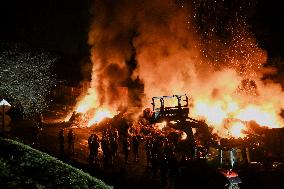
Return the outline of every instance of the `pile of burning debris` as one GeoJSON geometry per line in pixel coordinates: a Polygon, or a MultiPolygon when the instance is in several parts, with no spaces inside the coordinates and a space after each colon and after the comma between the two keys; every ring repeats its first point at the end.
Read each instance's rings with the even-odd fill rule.
{"type": "Polygon", "coordinates": [[[241,127],[245,126],[245,130],[241,130],[242,135],[236,137],[232,135],[227,135],[230,137],[223,137],[214,132],[214,128],[210,126],[203,120],[199,120],[189,117],[190,105],[188,95],[174,95],[172,96],[152,97],[152,103],[153,109],[146,108],[138,118],[133,119],[133,115],[125,109],[112,116],[109,114],[97,111],[95,121],[90,121],[90,115],[95,114],[81,113],[73,112],[68,122],[71,127],[83,127],[90,128],[97,131],[103,131],[108,128],[116,128],[120,134],[124,136],[139,135],[142,139],[155,138],[161,140],[167,140],[174,144],[178,153],[183,155],[193,160],[204,159],[210,163],[217,164],[217,167],[221,167],[226,169],[220,169],[219,173],[225,176],[229,182],[234,185],[241,182],[236,173],[230,170],[242,164],[247,164],[253,161],[261,162],[276,153],[281,154],[270,146],[275,146],[271,140],[272,133],[276,130],[261,126],[254,121],[243,121],[239,119],[227,118],[223,127],[228,130],[233,128],[232,125],[241,127]]]}
{"type": "Polygon", "coordinates": [[[257,149],[261,149],[267,155],[269,151],[265,145],[265,141],[269,140],[267,136],[271,129],[261,126],[254,121],[244,121],[237,119],[226,119],[224,126],[224,128],[233,129],[230,125],[234,125],[236,127],[246,126],[245,130],[241,130],[242,135],[238,137],[231,136],[225,137],[221,137],[218,133],[214,133],[214,128],[210,126],[203,120],[199,120],[189,117],[189,99],[187,95],[175,95],[171,96],[153,97],[152,102],[153,109],[146,108],[141,115],[136,119],[132,119],[133,115],[125,109],[115,115],[111,115],[102,111],[97,111],[96,113],[97,117],[90,121],[90,115],[94,115],[87,113],[77,113],[74,111],[68,121],[70,127],[86,127],[99,130],[110,127],[117,128],[124,136],[133,133],[146,137],[151,136],[158,136],[168,138],[184,146],[183,152],[192,157],[200,157],[205,158],[211,154],[209,149],[213,148],[218,149],[219,157],[222,151],[230,151],[234,156],[231,161],[231,167],[239,159],[246,162],[251,162],[250,158],[249,151],[257,149]],[[237,154],[236,149],[241,149],[243,154],[241,158],[237,157],[240,154],[237,154]]]}

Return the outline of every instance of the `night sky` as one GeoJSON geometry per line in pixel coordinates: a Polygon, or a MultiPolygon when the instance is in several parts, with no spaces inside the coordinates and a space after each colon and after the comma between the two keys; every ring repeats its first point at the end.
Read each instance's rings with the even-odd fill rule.
{"type": "MultiPolygon", "coordinates": [[[[89,49],[87,42],[90,19],[90,0],[43,0],[39,1],[31,0],[24,1],[16,0],[11,0],[0,4],[0,11],[1,17],[0,42],[22,42],[31,46],[39,49],[59,53],[63,58],[58,68],[61,71],[67,69],[65,75],[76,75],[80,66],[79,62],[88,57],[89,49]],[[68,69],[65,64],[71,64],[68,69]]],[[[281,5],[281,1],[275,1],[259,0],[255,12],[249,19],[252,31],[261,47],[268,51],[269,58],[278,57],[284,58],[284,29],[283,25],[284,11],[284,6],[281,5]]],[[[78,76],[74,76],[75,79],[79,80],[83,78],[78,76]]]]}
{"type": "Polygon", "coordinates": [[[40,1],[28,0],[26,1],[14,0],[1,2],[0,9],[0,18],[1,22],[0,37],[0,42],[8,42],[15,43],[19,42],[38,50],[51,52],[59,56],[60,58],[56,66],[57,75],[59,80],[66,80],[70,82],[70,84],[75,84],[83,78],[80,70],[80,62],[88,57],[89,48],[87,44],[88,27],[89,23],[88,1],[84,0],[76,1],[78,0],[46,0],[40,1]]]}
{"type": "Polygon", "coordinates": [[[283,11],[284,13],[284,7],[282,2],[274,0],[270,1],[260,0],[255,15],[251,19],[251,23],[252,27],[251,29],[260,45],[265,49],[266,49],[271,57],[279,56],[283,58],[284,56],[284,31],[283,22],[284,16],[283,11]]]}

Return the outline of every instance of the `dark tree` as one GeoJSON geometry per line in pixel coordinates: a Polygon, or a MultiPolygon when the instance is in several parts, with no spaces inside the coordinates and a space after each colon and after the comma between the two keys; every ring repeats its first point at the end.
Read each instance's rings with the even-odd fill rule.
{"type": "Polygon", "coordinates": [[[43,112],[47,108],[48,102],[46,98],[55,82],[55,77],[52,72],[52,68],[56,58],[47,53],[33,53],[22,50],[18,48],[14,48],[13,50],[5,50],[0,52],[0,97],[7,98],[11,100],[13,105],[21,108],[23,115],[27,118],[31,117],[43,112]]]}

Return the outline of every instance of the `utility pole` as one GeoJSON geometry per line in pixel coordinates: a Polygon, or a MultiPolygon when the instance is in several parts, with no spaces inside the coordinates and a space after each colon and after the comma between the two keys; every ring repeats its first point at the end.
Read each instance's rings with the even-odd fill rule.
{"type": "Polygon", "coordinates": [[[4,128],[5,120],[4,121],[5,114],[5,105],[2,105],[2,128],[4,132],[4,128]]]}

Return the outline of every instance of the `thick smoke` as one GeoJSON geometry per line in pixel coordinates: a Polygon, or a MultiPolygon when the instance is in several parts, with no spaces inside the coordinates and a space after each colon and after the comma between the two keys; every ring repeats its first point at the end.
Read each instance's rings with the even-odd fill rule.
{"type": "Polygon", "coordinates": [[[184,81],[189,81],[196,76],[194,64],[198,59],[198,42],[194,42],[197,38],[190,22],[190,7],[182,2],[178,3],[172,0],[136,1],[125,0],[123,1],[95,1],[93,5],[93,21],[89,35],[89,44],[93,46],[92,51],[93,72],[92,77],[92,87],[96,87],[100,103],[110,105],[126,104],[125,99],[120,97],[117,87],[126,84],[128,79],[136,80],[140,78],[143,82],[145,86],[145,92],[149,98],[154,95],[171,94],[174,92],[183,93],[188,86],[184,81]],[[135,49],[136,57],[138,64],[131,68],[128,63],[133,55],[133,48],[135,49]],[[177,86],[174,88],[169,88],[169,86],[177,86]]]}
{"type": "Polygon", "coordinates": [[[89,34],[89,43],[92,47],[91,54],[91,59],[93,63],[93,70],[91,87],[96,89],[95,91],[98,95],[98,100],[100,105],[112,106],[113,108],[117,108],[119,106],[127,104],[127,98],[125,97],[125,93],[121,92],[120,87],[125,85],[125,82],[129,76],[130,69],[127,65],[127,61],[129,61],[131,57],[131,38],[134,30],[133,13],[127,5],[127,1],[95,1],[92,9],[94,20],[93,24],[91,26],[91,30],[89,34]]]}
{"type": "MultiPolygon", "coordinates": [[[[176,0],[119,0],[109,0],[101,1],[94,1],[92,10],[93,20],[89,35],[89,43],[92,47],[92,60],[93,64],[92,85],[96,90],[100,104],[115,107],[127,104],[127,99],[118,91],[118,87],[127,85],[129,79],[142,81],[144,85],[144,92],[146,96],[143,107],[149,107],[150,103],[149,99],[154,96],[190,93],[194,101],[195,108],[191,113],[196,116],[204,115],[208,119],[213,115],[214,110],[205,115],[203,109],[195,105],[199,102],[207,102],[225,111],[230,113],[229,103],[234,100],[240,109],[250,105],[255,106],[268,105],[261,107],[266,111],[272,111],[280,123],[279,113],[284,105],[283,101],[284,97],[280,85],[262,79],[265,72],[263,65],[266,61],[267,55],[265,51],[259,48],[255,39],[249,30],[249,26],[246,19],[253,11],[256,5],[254,0],[250,1],[221,1],[199,0],[188,1],[176,0]],[[134,66],[128,61],[133,61],[133,52],[136,56],[134,66]]],[[[224,116],[238,116],[225,114],[224,116]]]]}

